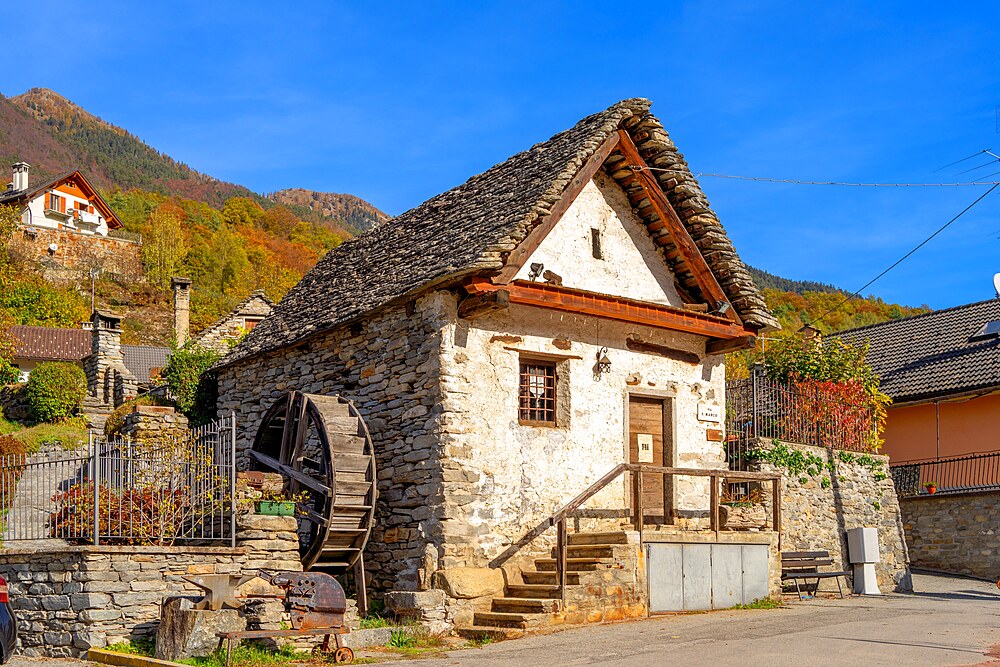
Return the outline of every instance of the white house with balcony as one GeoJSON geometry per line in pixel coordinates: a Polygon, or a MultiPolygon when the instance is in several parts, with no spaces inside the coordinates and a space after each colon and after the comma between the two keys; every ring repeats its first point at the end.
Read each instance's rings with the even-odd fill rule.
{"type": "Polygon", "coordinates": [[[12,205],[20,210],[22,223],[28,231],[33,228],[60,230],[93,235],[107,236],[112,230],[121,229],[124,225],[96,190],[78,170],[68,171],[36,184],[29,184],[29,165],[23,161],[12,165],[13,177],[5,191],[0,192],[0,205],[12,205]]]}

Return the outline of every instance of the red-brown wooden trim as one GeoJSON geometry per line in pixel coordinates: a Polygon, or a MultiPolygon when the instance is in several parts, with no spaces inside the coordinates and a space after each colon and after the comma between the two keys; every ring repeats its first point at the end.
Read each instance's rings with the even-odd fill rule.
{"type": "Polygon", "coordinates": [[[503,268],[492,280],[497,284],[506,284],[512,281],[521,268],[559,221],[585,186],[595,175],[606,159],[619,143],[619,135],[613,132],[586,162],[569,183],[558,201],[540,223],[530,231],[524,240],[508,255],[503,268]]]}
{"type": "Polygon", "coordinates": [[[729,340],[745,336],[749,333],[742,327],[723,317],[703,313],[691,312],[668,306],[602,294],[561,286],[517,280],[504,286],[495,285],[484,278],[473,278],[465,284],[465,290],[471,294],[480,294],[503,289],[508,290],[510,303],[550,309],[582,315],[586,315],[658,328],[729,340]]]}
{"type": "MultiPolygon", "coordinates": [[[[716,308],[722,303],[729,303],[728,299],[690,234],[663,192],[658,182],[647,169],[639,169],[636,174],[638,183],[648,198],[660,221],[664,223],[674,244],[683,256],[689,269],[705,296],[713,302],[716,308]]],[[[640,167],[647,167],[628,133],[624,130],[618,130],[619,140],[618,149],[625,157],[628,163],[640,167]]],[[[725,317],[738,324],[742,324],[731,303],[725,317]]]]}

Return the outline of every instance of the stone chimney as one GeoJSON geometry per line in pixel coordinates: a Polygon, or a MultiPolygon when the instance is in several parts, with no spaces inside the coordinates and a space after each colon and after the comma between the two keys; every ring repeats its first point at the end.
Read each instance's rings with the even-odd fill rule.
{"type": "Polygon", "coordinates": [[[176,277],[171,278],[174,297],[174,327],[177,346],[183,346],[189,339],[190,309],[190,292],[192,281],[188,277],[176,277]]]}
{"type": "Polygon", "coordinates": [[[92,332],[92,344],[91,355],[86,358],[84,364],[88,382],[88,392],[105,403],[113,403],[113,382],[115,370],[124,369],[124,360],[121,345],[121,316],[104,311],[95,311],[91,316],[92,332]]]}
{"type": "Polygon", "coordinates": [[[28,188],[29,178],[29,173],[30,165],[25,162],[19,162],[12,165],[13,175],[13,190],[18,191],[25,190],[28,188]]]}

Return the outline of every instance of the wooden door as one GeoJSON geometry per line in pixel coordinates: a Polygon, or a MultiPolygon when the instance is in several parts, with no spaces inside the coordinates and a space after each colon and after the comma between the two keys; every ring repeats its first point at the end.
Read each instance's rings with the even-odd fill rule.
{"type": "MultiPolygon", "coordinates": [[[[631,396],[629,400],[629,463],[644,463],[657,466],[672,466],[672,454],[669,450],[669,428],[666,418],[664,399],[631,396]]],[[[664,483],[664,475],[645,473],[643,477],[643,517],[669,522],[671,515],[670,498],[671,492],[670,485],[664,483]]]]}

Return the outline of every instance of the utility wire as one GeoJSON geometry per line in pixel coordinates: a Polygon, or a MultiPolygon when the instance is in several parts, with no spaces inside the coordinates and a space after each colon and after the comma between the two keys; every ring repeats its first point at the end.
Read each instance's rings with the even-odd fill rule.
{"type": "Polygon", "coordinates": [[[936,169],[931,173],[935,173],[956,165],[983,154],[991,150],[992,149],[985,149],[975,153],[966,157],[943,166],[936,169]]]}
{"type": "Polygon", "coordinates": [[[997,188],[1000,183],[996,183],[964,209],[898,260],[867,283],[838,304],[815,319],[810,324],[815,325],[834,312],[855,298],[859,297],[862,292],[904,261],[979,203],[997,188]]]}
{"type": "Polygon", "coordinates": [[[712,173],[702,173],[692,174],[691,172],[673,169],[659,168],[635,165],[628,165],[628,168],[636,171],[641,170],[674,173],[697,178],[707,177],[728,179],[793,184],[823,185],[834,186],[867,187],[961,187],[991,185],[1000,185],[1000,181],[981,181],[938,183],[871,183],[827,181],[812,181],[793,179],[783,179],[712,173]]]}

